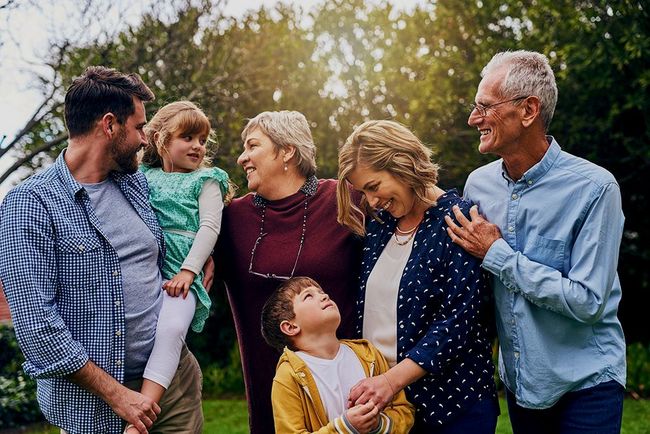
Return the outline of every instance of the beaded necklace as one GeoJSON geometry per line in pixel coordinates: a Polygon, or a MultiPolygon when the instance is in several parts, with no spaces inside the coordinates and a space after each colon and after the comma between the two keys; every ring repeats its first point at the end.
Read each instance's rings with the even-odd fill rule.
{"type": "Polygon", "coordinates": [[[248,271],[250,274],[269,279],[287,280],[293,277],[301,254],[304,243],[306,231],[307,212],[309,200],[316,192],[318,185],[318,179],[314,176],[310,176],[299,190],[305,194],[304,209],[301,234],[297,255],[293,267],[289,276],[280,275],[273,273],[261,273],[253,270],[254,255],[257,247],[263,239],[268,233],[264,232],[265,226],[265,220],[266,208],[269,201],[256,193],[253,199],[253,204],[257,207],[261,208],[261,224],[259,234],[255,242],[251,251],[251,258],[248,271]]]}

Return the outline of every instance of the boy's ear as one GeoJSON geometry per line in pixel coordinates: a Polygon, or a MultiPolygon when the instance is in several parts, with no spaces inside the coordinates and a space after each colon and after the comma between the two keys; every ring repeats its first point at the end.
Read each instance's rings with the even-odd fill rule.
{"type": "Polygon", "coordinates": [[[280,329],[282,333],[288,336],[293,336],[297,335],[300,331],[300,327],[296,324],[286,320],[283,320],[280,325],[280,329]]]}

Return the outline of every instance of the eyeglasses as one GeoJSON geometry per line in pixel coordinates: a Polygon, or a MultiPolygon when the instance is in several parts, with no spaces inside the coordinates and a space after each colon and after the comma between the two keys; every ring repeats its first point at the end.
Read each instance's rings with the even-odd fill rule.
{"type": "Polygon", "coordinates": [[[266,205],[263,206],[261,214],[261,225],[259,234],[255,242],[251,252],[251,258],[249,266],[248,273],[260,277],[268,279],[285,280],[291,279],[294,275],[301,253],[304,243],[306,229],[307,209],[309,200],[309,196],[306,196],[304,207],[304,212],[302,230],[298,251],[293,267],[289,276],[274,274],[276,273],[261,273],[253,270],[253,266],[255,251],[262,240],[268,233],[264,231],[265,217],[266,205]]]}
{"type": "Polygon", "coordinates": [[[470,112],[470,116],[476,109],[482,118],[483,117],[487,116],[487,110],[496,106],[507,103],[524,99],[528,98],[528,96],[518,96],[520,97],[513,98],[508,100],[502,101],[487,105],[477,104],[470,104],[469,106],[470,112]]]}

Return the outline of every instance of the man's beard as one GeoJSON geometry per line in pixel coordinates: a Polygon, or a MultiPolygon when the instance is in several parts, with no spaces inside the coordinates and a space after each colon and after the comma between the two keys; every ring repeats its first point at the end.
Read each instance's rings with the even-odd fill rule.
{"type": "Polygon", "coordinates": [[[126,131],[122,128],[112,143],[110,152],[117,167],[117,171],[127,174],[131,174],[136,172],[138,168],[137,152],[139,151],[139,147],[133,150],[130,150],[126,142],[126,131]]]}

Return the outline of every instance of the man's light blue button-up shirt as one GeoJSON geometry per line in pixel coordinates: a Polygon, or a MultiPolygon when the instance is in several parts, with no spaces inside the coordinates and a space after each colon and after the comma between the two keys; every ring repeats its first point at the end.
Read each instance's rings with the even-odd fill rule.
{"type": "Polygon", "coordinates": [[[491,246],[484,259],[482,266],[494,275],[494,286],[500,347],[499,367],[501,379],[523,407],[539,409],[551,407],[566,392],[594,386],[602,382],[614,380],[624,386],[626,368],[624,335],[617,315],[621,289],[616,269],[624,221],[619,187],[613,176],[603,168],[563,151],[552,137],[548,137],[550,146],[542,160],[532,167],[517,182],[508,177],[501,159],[477,169],[468,177],[464,196],[478,205],[481,213],[500,228],[502,237],[491,246]]]}

